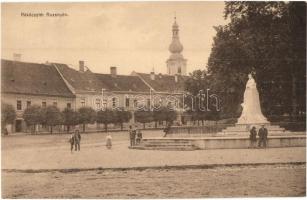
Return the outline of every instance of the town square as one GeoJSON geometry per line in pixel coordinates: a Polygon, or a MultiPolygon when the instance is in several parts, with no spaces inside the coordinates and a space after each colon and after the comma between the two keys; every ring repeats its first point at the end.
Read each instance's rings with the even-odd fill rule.
{"type": "Polygon", "coordinates": [[[224,2],[220,1],[176,2],[129,2],[22,3],[2,3],[1,112],[1,198],[85,198],[113,199],[124,198],[179,198],[306,197],[306,2],[246,2],[240,1],[224,2]]]}

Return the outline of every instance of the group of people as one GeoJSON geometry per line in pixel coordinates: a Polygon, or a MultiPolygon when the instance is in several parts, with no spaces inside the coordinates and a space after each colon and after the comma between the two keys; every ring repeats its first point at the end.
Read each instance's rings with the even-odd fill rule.
{"type": "MultiPolygon", "coordinates": [[[[78,129],[76,129],[71,135],[69,139],[71,153],[72,153],[74,149],[76,151],[80,151],[80,149],[81,135],[78,129]]],[[[130,124],[129,130],[130,142],[130,146],[134,146],[141,143],[142,137],[143,137],[142,134],[141,130],[135,129],[137,128],[132,128],[132,127],[130,124]]],[[[106,137],[106,145],[107,149],[111,149],[112,147],[112,137],[109,132],[106,137]]]]}
{"type": "Polygon", "coordinates": [[[134,128],[130,125],[129,127],[129,131],[130,145],[131,147],[141,143],[142,138],[142,134],[141,130],[134,128]]]}
{"type": "MultiPolygon", "coordinates": [[[[260,129],[258,131],[258,135],[259,139],[258,142],[258,147],[261,148],[266,148],[267,144],[267,141],[268,131],[263,124],[260,129]]],[[[257,146],[257,131],[255,126],[253,126],[250,131],[250,148],[256,148],[257,146]]]]}
{"type": "MultiPolygon", "coordinates": [[[[70,149],[72,154],[74,148],[75,151],[80,151],[81,135],[78,129],[76,129],[74,133],[72,133],[69,139],[69,142],[71,147],[70,149]]],[[[112,147],[112,138],[109,132],[106,137],[106,145],[107,149],[111,149],[112,147]]]]}
{"type": "MultiPolygon", "coordinates": [[[[130,125],[129,127],[130,147],[140,144],[143,136],[141,130],[134,128],[130,125]]],[[[74,148],[75,150],[76,151],[80,151],[81,134],[80,133],[78,129],[76,129],[74,133],[70,136],[69,142],[71,146],[71,151],[72,153],[74,148]]],[[[260,129],[258,131],[258,136],[259,138],[258,143],[258,147],[261,148],[261,147],[266,148],[267,144],[268,136],[268,131],[263,124],[260,129]]],[[[250,148],[256,148],[257,146],[257,131],[255,126],[253,126],[250,130],[250,148]]],[[[112,138],[110,134],[109,132],[106,137],[106,147],[111,150],[112,144],[112,138]]],[[[165,134],[167,134],[168,130],[165,130],[165,134]]]]}

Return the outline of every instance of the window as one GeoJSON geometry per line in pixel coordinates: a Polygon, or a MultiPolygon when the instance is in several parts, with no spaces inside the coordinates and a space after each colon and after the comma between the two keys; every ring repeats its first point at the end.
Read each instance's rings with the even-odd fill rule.
{"type": "Polygon", "coordinates": [[[134,107],[137,107],[138,103],[137,99],[135,99],[134,102],[134,107]]]}
{"type": "Polygon", "coordinates": [[[67,108],[71,109],[71,103],[67,103],[67,108]]]}
{"type": "Polygon", "coordinates": [[[46,102],[42,102],[42,108],[46,108],[47,105],[46,102]]]}
{"type": "Polygon", "coordinates": [[[85,105],[85,99],[83,97],[81,100],[81,106],[84,107],[85,105]]]}
{"type": "Polygon", "coordinates": [[[114,96],[112,99],[112,106],[113,108],[116,107],[116,98],[114,96]]]}
{"type": "Polygon", "coordinates": [[[178,68],[178,73],[181,74],[181,67],[178,68]]]}
{"type": "Polygon", "coordinates": [[[179,103],[177,99],[175,101],[175,108],[179,108],[179,103]]]}
{"type": "Polygon", "coordinates": [[[96,99],[95,105],[96,103],[96,109],[100,109],[101,107],[101,100],[100,99],[96,99]]]}
{"type": "Polygon", "coordinates": [[[130,106],[130,100],[131,99],[127,98],[125,100],[125,106],[128,107],[130,106]]]}
{"type": "Polygon", "coordinates": [[[150,99],[147,99],[147,107],[150,108],[151,104],[151,103],[150,99]]]}
{"type": "Polygon", "coordinates": [[[27,101],[27,108],[31,106],[31,101],[27,101]]]}
{"type": "Polygon", "coordinates": [[[17,100],[17,110],[22,110],[22,101],[21,100],[17,100]]]}
{"type": "Polygon", "coordinates": [[[172,108],[173,105],[172,102],[168,102],[167,105],[168,108],[172,108]]]}
{"type": "Polygon", "coordinates": [[[57,107],[57,102],[53,102],[53,105],[57,107]]]}
{"type": "Polygon", "coordinates": [[[105,99],[103,99],[103,109],[107,108],[107,100],[105,99]]]}

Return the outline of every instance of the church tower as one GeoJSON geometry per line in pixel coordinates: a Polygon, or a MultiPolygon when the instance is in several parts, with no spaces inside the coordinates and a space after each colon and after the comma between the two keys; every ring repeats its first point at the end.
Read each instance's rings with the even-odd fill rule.
{"type": "Polygon", "coordinates": [[[187,60],[185,59],[184,58],[181,53],[183,51],[183,47],[179,39],[179,25],[178,27],[176,20],[176,16],[174,19],[174,23],[172,27],[172,42],[169,47],[169,52],[170,50],[171,54],[169,58],[166,62],[167,64],[167,74],[172,75],[178,74],[181,75],[186,75],[186,66],[187,60]]]}

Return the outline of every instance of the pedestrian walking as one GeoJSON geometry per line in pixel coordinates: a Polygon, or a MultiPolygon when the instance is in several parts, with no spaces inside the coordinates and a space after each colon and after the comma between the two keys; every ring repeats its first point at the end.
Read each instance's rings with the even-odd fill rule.
{"type": "Polygon", "coordinates": [[[81,139],[81,135],[78,129],[76,129],[74,135],[74,141],[75,147],[75,151],[78,151],[76,150],[80,151],[80,145],[81,139]]]}
{"type": "Polygon", "coordinates": [[[256,146],[257,139],[256,136],[257,138],[257,133],[256,128],[254,125],[250,131],[250,148],[255,148],[256,146]]]}
{"type": "Polygon", "coordinates": [[[142,139],[142,134],[141,130],[139,130],[137,131],[136,144],[140,144],[142,139]]]}
{"type": "Polygon", "coordinates": [[[106,137],[106,145],[107,149],[111,149],[112,147],[112,137],[109,132],[108,135],[106,137]]]}
{"type": "Polygon", "coordinates": [[[262,127],[259,129],[258,134],[259,138],[258,147],[261,147],[266,148],[267,144],[267,141],[268,131],[263,124],[262,127]]]}

